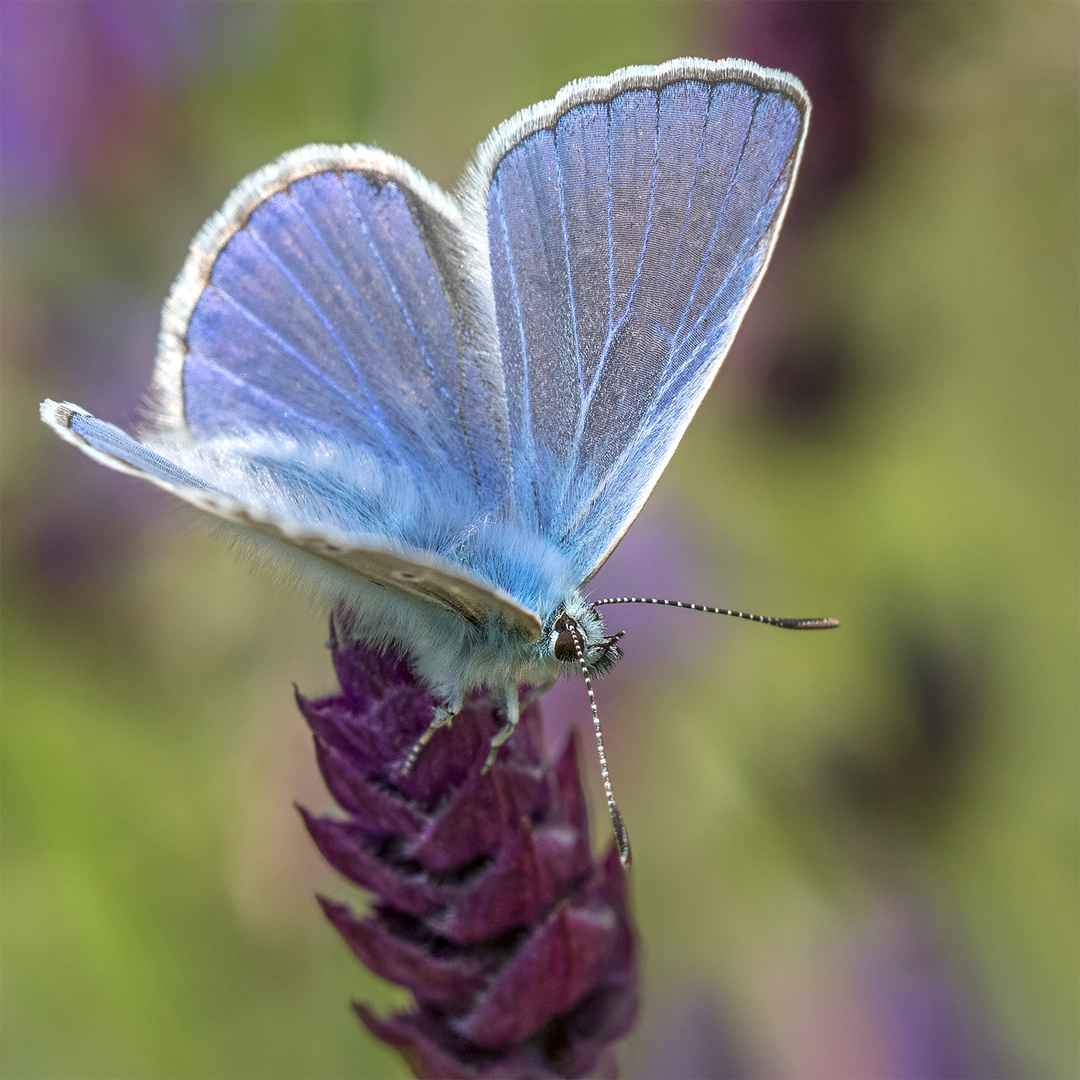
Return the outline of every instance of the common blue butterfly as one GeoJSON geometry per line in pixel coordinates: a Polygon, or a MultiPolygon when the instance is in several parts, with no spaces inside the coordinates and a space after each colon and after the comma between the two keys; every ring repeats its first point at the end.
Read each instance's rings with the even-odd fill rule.
{"type": "MultiPolygon", "coordinates": [[[[148,423],[134,438],[69,403],[43,402],[41,417],[63,437],[108,467],[142,477],[224,522],[328,603],[347,605],[362,638],[403,649],[439,704],[431,731],[457,713],[467,690],[483,685],[505,694],[507,721],[492,743],[492,757],[518,720],[520,685],[549,683],[565,670],[596,675],[620,655],[583,590],[637,515],[708,389],[767,266],[787,206],[806,134],[810,102],[795,77],[746,62],[681,59],[576,82],[500,125],[481,146],[454,194],[445,193],[398,158],[368,146],[310,145],[291,152],[245,179],[198,234],[164,306],[148,423]]],[[[630,852],[604,763],[604,785],[624,862],[630,852]]],[[[810,629],[828,620],[765,620],[810,629]]]]}

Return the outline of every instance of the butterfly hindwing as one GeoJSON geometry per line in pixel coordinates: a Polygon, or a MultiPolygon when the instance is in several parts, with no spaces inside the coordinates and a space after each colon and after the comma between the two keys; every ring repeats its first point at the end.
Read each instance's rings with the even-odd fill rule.
{"type": "Polygon", "coordinates": [[[108,467],[145,479],[195,507],[229,523],[244,526],[272,539],[403,595],[443,607],[476,626],[495,622],[533,641],[540,635],[541,626],[535,615],[503,591],[428,552],[372,542],[362,544],[347,535],[312,529],[309,525],[258,506],[243,503],[131,437],[117,427],[97,419],[75,405],[46,400],[41,407],[42,418],[65,439],[108,467]]]}
{"type": "Polygon", "coordinates": [[[554,100],[527,110],[502,126],[480,150],[465,201],[484,222],[510,419],[515,494],[522,514],[561,543],[585,580],[595,572],[641,508],[718,369],[771,255],[801,153],[810,106],[800,85],[790,77],[741,62],[677,61],[658,68],[636,68],[570,85],[554,100]]]}
{"type": "Polygon", "coordinates": [[[399,160],[371,148],[314,146],[292,152],[245,180],[199,234],[165,307],[155,378],[156,413],[143,442],[71,405],[44,404],[42,416],[61,435],[104,464],[150,481],[204,511],[277,540],[396,592],[439,605],[474,624],[499,623],[534,639],[541,630],[536,616],[496,586],[392,533],[390,526],[350,517],[328,484],[321,497],[305,461],[306,514],[273,494],[288,489],[298,466],[289,447],[298,440],[314,447],[367,449],[430,504],[441,499],[473,507],[477,516],[504,507],[507,498],[506,427],[500,368],[486,357],[470,324],[458,271],[461,234],[457,204],[399,160]],[[243,471],[268,470],[275,483],[254,491],[222,472],[213,484],[184,467],[185,453],[224,443],[243,471]],[[275,435],[283,442],[278,458],[254,457],[253,431],[273,448],[275,435]]]}

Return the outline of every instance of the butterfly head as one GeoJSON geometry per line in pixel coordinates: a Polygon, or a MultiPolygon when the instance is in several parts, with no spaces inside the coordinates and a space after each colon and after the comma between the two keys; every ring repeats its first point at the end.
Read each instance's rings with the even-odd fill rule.
{"type": "Polygon", "coordinates": [[[557,614],[550,627],[548,639],[552,654],[567,672],[592,676],[602,675],[616,664],[622,654],[617,644],[623,632],[608,637],[600,614],[582,598],[576,596],[557,614]]]}

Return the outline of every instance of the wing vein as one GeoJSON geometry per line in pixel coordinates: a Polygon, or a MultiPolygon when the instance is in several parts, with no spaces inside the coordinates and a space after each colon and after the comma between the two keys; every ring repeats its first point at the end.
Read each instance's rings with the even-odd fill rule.
{"type": "MultiPolygon", "coordinates": [[[[457,404],[452,393],[445,384],[426,346],[422,336],[416,326],[380,252],[377,248],[368,226],[355,202],[352,193],[346,184],[342,183],[342,189],[347,202],[368,247],[371,256],[382,276],[429,372],[440,393],[449,404],[453,413],[457,416],[457,404]]],[[[388,351],[393,355],[393,351],[387,342],[388,351]]]]}
{"type": "Polygon", "coordinates": [[[651,232],[659,168],[660,95],[656,93],[656,124],[654,134],[654,158],[650,184],[649,202],[647,207],[645,227],[634,276],[623,313],[607,337],[602,350],[581,410],[575,444],[579,446],[585,420],[603,373],[615,336],[629,318],[644,265],[645,256],[651,232]]]}
{"type": "MultiPolygon", "coordinates": [[[[737,254],[732,266],[732,272],[744,263],[746,258],[746,247],[750,242],[752,237],[756,237],[750,250],[755,250],[766,237],[765,234],[757,234],[756,227],[762,215],[771,203],[771,198],[760,207],[754,219],[755,230],[749,230],[747,235],[737,254]]],[[[707,305],[678,345],[679,349],[686,344],[693,336],[723,295],[724,289],[732,274],[729,274],[725,279],[724,283],[707,305]]],[[[786,163],[784,168],[780,172],[769,193],[774,192],[783,179],[786,168],[786,163]]]]}
{"type": "Polygon", "coordinates": [[[709,103],[702,124],[701,134],[694,162],[694,168],[685,208],[683,220],[673,254],[669,269],[669,276],[673,275],[685,233],[689,222],[690,212],[700,172],[700,167],[704,153],[706,134],[708,127],[708,116],[711,109],[716,87],[712,86],[709,91],[709,103]]]}
{"type": "Polygon", "coordinates": [[[323,310],[284,261],[259,234],[253,226],[249,225],[246,231],[261,250],[287,280],[308,309],[312,312],[345,360],[365,394],[370,400],[370,393],[350,351],[323,310]]]}
{"type": "Polygon", "coordinates": [[[552,133],[558,200],[563,242],[564,255],[574,352],[578,378],[579,400],[584,387],[584,379],[571,265],[569,240],[565,204],[565,198],[562,167],[560,157],[558,133],[557,127],[552,133]]]}
{"type": "Polygon", "coordinates": [[[609,340],[614,330],[614,309],[615,299],[614,276],[614,246],[613,213],[612,157],[611,134],[611,103],[608,101],[606,109],[607,122],[605,131],[607,151],[606,172],[606,218],[608,265],[608,332],[605,340],[609,340]]]}
{"type": "MultiPolygon", "coordinates": [[[[388,357],[395,357],[395,352],[373,312],[370,303],[359,293],[350,277],[327,243],[325,236],[303,206],[297,203],[300,215],[340,278],[346,289],[366,316],[369,324],[388,357]]],[[[453,406],[452,396],[443,384],[426,351],[423,347],[405,311],[394,284],[386,268],[373,250],[372,255],[380,263],[379,268],[406,321],[412,335],[417,341],[429,372],[435,381],[439,392],[453,406]]]]}
{"type": "MultiPolygon", "coordinates": [[[[656,121],[654,131],[654,156],[645,226],[634,277],[624,309],[617,323],[610,328],[601,351],[587,391],[582,397],[571,447],[573,466],[567,470],[558,500],[560,512],[564,510],[572,476],[578,475],[581,456],[581,446],[588,415],[603,374],[615,336],[629,317],[644,264],[645,255],[650,237],[659,170],[660,95],[656,92],[656,121]]],[[[609,102],[608,121],[609,255],[609,277],[610,311],[614,309],[613,264],[611,230],[611,187],[610,106],[609,102]]]]}
{"type": "MultiPolygon", "coordinates": [[[[534,442],[532,430],[531,399],[529,376],[529,358],[520,295],[507,222],[503,206],[501,186],[497,181],[494,188],[510,283],[519,335],[522,358],[522,415],[524,451],[527,456],[532,456],[534,449],[534,442]]],[[[530,469],[530,474],[534,496],[534,505],[536,500],[535,479],[530,469]]],[[[516,471],[517,461],[513,462],[516,471]]]]}
{"type": "Polygon", "coordinates": [[[625,322],[633,305],[645,262],[645,255],[651,235],[652,225],[660,163],[659,145],[660,131],[660,95],[658,91],[655,95],[656,103],[656,122],[654,132],[654,157],[645,227],[634,276],[625,309],[619,321],[620,326],[625,322]]]}
{"type": "MultiPolygon", "coordinates": [[[[763,95],[759,93],[755,103],[732,176],[717,214],[716,224],[695,278],[690,294],[687,299],[685,312],[674,332],[669,357],[679,348],[679,338],[693,305],[702,278],[711,258],[722,228],[725,223],[725,215],[728,203],[736,187],[740,170],[749,144],[757,112],[763,99],[763,95]]],[[[710,113],[712,108],[712,101],[710,101],[710,113]]]]}
{"type": "MultiPolygon", "coordinates": [[[[365,412],[361,404],[351,394],[305,356],[295,347],[240,301],[219,286],[212,285],[216,293],[235,308],[243,317],[270,340],[300,363],[302,367],[361,413],[365,412]]],[[[372,405],[371,416],[397,459],[401,460],[400,448],[383,422],[380,410],[371,398],[366,388],[361,380],[361,386],[372,405]]]]}
{"type": "Polygon", "coordinates": [[[341,435],[337,430],[296,409],[281,398],[258,386],[209,357],[198,355],[197,363],[213,369],[228,381],[250,393],[254,396],[273,405],[300,422],[330,438],[336,438],[341,435]]]}

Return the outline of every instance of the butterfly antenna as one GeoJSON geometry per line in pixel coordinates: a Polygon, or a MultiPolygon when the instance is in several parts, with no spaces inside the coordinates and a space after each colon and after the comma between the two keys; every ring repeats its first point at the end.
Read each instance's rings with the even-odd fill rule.
{"type": "Polygon", "coordinates": [[[628,869],[631,864],[631,850],[627,831],[613,791],[603,740],[599,716],[591,680],[589,674],[580,632],[576,624],[567,619],[566,625],[571,634],[575,651],[588,694],[607,805],[621,864],[628,869]]]}
{"type": "Polygon", "coordinates": [[[784,618],[764,616],[740,611],[664,599],[636,597],[612,597],[590,602],[595,607],[614,604],[636,603],[668,606],[708,613],[730,616],[788,629],[805,630],[830,629],[839,627],[839,621],[831,618],[784,618]]]}

